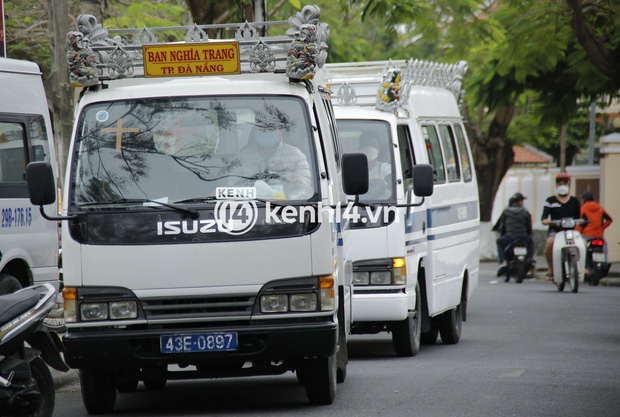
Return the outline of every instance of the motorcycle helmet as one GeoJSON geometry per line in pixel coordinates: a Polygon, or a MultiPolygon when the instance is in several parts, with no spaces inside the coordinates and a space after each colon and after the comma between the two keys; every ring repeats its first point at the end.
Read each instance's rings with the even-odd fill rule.
{"type": "Polygon", "coordinates": [[[570,185],[571,180],[571,176],[567,173],[565,172],[561,172],[556,175],[555,180],[556,184],[561,181],[567,181],[570,185]]]}

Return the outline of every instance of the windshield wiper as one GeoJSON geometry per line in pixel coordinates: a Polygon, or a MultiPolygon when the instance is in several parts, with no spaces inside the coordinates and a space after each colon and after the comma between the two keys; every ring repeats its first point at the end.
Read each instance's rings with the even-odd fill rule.
{"type": "Polygon", "coordinates": [[[214,196],[211,196],[207,197],[194,197],[180,200],[173,202],[174,204],[193,203],[198,203],[217,200],[218,199],[214,196]]]}
{"type": "Polygon", "coordinates": [[[213,201],[254,201],[264,203],[269,203],[274,206],[283,207],[286,205],[277,201],[281,201],[279,200],[266,199],[262,198],[236,199],[219,199],[213,195],[208,197],[196,197],[175,201],[174,204],[191,203],[199,203],[213,201]]]}
{"type": "Polygon", "coordinates": [[[181,212],[186,214],[192,218],[196,218],[200,215],[196,210],[183,208],[172,204],[165,203],[160,201],[148,199],[133,199],[121,198],[121,199],[99,202],[95,202],[87,203],[79,205],[80,208],[83,207],[98,205],[128,204],[138,204],[147,203],[156,204],[165,207],[170,208],[176,211],[181,212]]]}

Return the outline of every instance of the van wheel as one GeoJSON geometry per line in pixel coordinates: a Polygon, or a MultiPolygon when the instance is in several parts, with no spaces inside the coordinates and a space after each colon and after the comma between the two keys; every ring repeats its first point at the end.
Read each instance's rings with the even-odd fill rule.
{"type": "Polygon", "coordinates": [[[425,345],[430,345],[435,344],[438,336],[438,329],[433,327],[429,331],[423,332],[421,334],[421,343],[425,345]]]}
{"type": "Polygon", "coordinates": [[[444,344],[457,344],[460,339],[462,324],[462,307],[460,303],[458,306],[442,314],[440,319],[439,330],[442,340],[444,344]]]}
{"type": "Polygon", "coordinates": [[[114,373],[100,369],[79,369],[79,375],[83,404],[89,414],[106,414],[113,411],[116,399],[116,378],[114,373]]]}
{"type": "Polygon", "coordinates": [[[14,292],[22,288],[21,284],[18,279],[11,275],[7,274],[0,274],[0,295],[9,294],[14,292]]]}
{"type": "Polygon", "coordinates": [[[419,284],[416,284],[415,292],[416,298],[416,307],[413,315],[402,321],[395,324],[393,328],[392,335],[393,345],[397,355],[403,357],[410,357],[414,356],[419,352],[421,340],[421,302],[419,284]]]}
{"type": "Polygon", "coordinates": [[[304,360],[304,371],[303,373],[305,381],[306,393],[310,403],[315,404],[327,405],[333,403],[335,397],[337,380],[336,376],[337,372],[336,356],[335,354],[325,358],[310,358],[304,360]]]}

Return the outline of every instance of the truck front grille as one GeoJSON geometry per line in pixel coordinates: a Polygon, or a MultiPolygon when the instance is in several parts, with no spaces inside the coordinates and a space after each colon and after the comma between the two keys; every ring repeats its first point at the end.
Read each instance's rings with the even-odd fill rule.
{"type": "Polygon", "coordinates": [[[228,317],[241,317],[250,318],[256,297],[255,295],[235,295],[233,296],[217,296],[211,297],[207,296],[142,299],[141,303],[147,319],[151,320],[166,319],[181,319],[185,318],[198,319],[202,318],[207,319],[214,319],[228,317]]]}

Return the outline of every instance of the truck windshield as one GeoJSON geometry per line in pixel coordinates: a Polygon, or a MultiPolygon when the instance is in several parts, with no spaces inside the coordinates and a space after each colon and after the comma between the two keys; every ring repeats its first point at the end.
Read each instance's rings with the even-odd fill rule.
{"type": "Polygon", "coordinates": [[[369,175],[369,192],[359,197],[363,201],[393,201],[395,194],[394,185],[393,152],[391,142],[390,126],[386,121],[372,120],[341,120],[337,121],[339,135],[344,153],[365,153],[368,159],[369,175]]]}
{"type": "Polygon", "coordinates": [[[119,101],[92,104],[83,109],[78,126],[72,169],[72,202],[76,207],[129,199],[147,199],[165,202],[203,203],[214,199],[217,187],[252,187],[256,198],[307,201],[317,197],[315,154],[306,106],[301,98],[276,96],[223,96],[219,97],[175,97],[119,101]]]}

